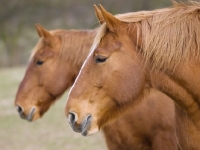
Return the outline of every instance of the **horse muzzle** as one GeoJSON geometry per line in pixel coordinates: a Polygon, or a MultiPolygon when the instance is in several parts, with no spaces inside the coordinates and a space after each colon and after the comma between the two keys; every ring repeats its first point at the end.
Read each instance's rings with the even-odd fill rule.
{"type": "Polygon", "coordinates": [[[69,112],[68,117],[68,122],[69,122],[71,126],[74,131],[80,133],[84,136],[87,136],[88,132],[88,131],[90,128],[92,121],[92,116],[90,115],[86,116],[82,122],[81,123],[77,123],[78,117],[78,115],[74,112],[69,112]]]}
{"type": "Polygon", "coordinates": [[[34,114],[36,112],[36,108],[34,107],[32,107],[28,115],[25,114],[23,107],[22,107],[18,105],[16,105],[16,109],[19,115],[22,119],[25,119],[30,122],[33,120],[34,114]]]}

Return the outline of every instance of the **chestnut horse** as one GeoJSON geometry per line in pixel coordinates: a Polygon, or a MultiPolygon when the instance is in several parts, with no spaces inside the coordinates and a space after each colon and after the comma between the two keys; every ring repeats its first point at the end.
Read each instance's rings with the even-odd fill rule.
{"type": "MultiPolygon", "coordinates": [[[[89,31],[81,30],[60,30],[48,31],[40,25],[36,25],[36,28],[40,37],[39,41],[32,53],[31,60],[26,72],[25,76],[20,85],[17,94],[15,104],[21,117],[29,121],[34,121],[43,115],[55,101],[57,99],[71,86],[80,69],[84,60],[85,60],[93,41],[93,39],[96,33],[96,30],[87,30],[89,31]]],[[[133,110],[125,114],[119,119],[103,128],[103,132],[105,136],[107,145],[110,150],[122,150],[128,149],[141,150],[177,150],[174,127],[174,107],[172,102],[168,97],[157,91],[154,91],[154,93],[148,96],[145,101],[140,104],[133,110]],[[160,102],[155,100],[160,99],[160,102]],[[146,126],[142,125],[146,124],[146,126]]]]}
{"type": "Polygon", "coordinates": [[[120,116],[128,109],[134,109],[133,107],[137,102],[142,100],[144,96],[151,92],[153,87],[172,98],[175,103],[176,129],[180,149],[189,150],[200,150],[200,143],[200,75],[200,3],[196,2],[180,3],[175,2],[173,7],[149,11],[135,12],[114,16],[108,12],[100,5],[100,10],[95,7],[99,18],[103,24],[100,28],[96,36],[90,53],[83,65],[75,82],[70,91],[66,107],[66,115],[73,129],[82,133],[82,135],[89,135],[99,132],[97,131],[111,120],[120,116]]]}

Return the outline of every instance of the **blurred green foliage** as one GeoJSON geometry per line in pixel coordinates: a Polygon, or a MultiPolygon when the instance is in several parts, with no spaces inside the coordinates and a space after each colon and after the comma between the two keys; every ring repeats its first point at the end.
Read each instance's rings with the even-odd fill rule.
{"type": "Polygon", "coordinates": [[[165,7],[171,5],[170,0],[55,0],[8,0],[1,0],[0,11],[0,67],[17,66],[27,64],[31,49],[36,45],[38,38],[34,25],[36,23],[42,24],[45,28],[49,29],[92,29],[98,25],[97,19],[96,19],[93,8],[93,4],[102,4],[107,10],[113,14],[117,14],[121,13],[137,11],[142,10],[150,10],[165,7]]]}

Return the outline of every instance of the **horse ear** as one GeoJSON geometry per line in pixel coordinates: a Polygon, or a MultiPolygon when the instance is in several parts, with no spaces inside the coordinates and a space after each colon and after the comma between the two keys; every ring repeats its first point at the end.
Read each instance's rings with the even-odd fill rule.
{"type": "Polygon", "coordinates": [[[120,20],[119,20],[110,13],[105,10],[102,5],[98,5],[100,6],[100,9],[102,13],[102,15],[106,23],[107,28],[111,31],[115,31],[116,26],[122,23],[121,22],[120,20]]]}
{"type": "Polygon", "coordinates": [[[43,37],[43,34],[41,30],[40,31],[40,27],[39,24],[35,24],[35,27],[37,32],[39,36],[39,37],[43,37]]]}
{"type": "Polygon", "coordinates": [[[37,24],[36,27],[38,33],[40,37],[45,37],[43,38],[47,39],[52,37],[51,33],[42,26],[43,25],[37,24]]]}
{"type": "Polygon", "coordinates": [[[94,8],[96,16],[98,19],[100,24],[103,24],[105,22],[104,19],[103,15],[102,14],[100,9],[95,5],[94,4],[94,8]]]}

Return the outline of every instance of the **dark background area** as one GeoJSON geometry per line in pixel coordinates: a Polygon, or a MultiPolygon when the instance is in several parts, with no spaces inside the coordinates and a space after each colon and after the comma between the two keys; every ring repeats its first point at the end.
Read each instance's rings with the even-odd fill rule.
{"type": "Polygon", "coordinates": [[[47,30],[58,29],[92,29],[99,25],[94,13],[93,4],[102,4],[107,10],[113,14],[117,14],[142,10],[150,10],[170,6],[171,4],[170,0],[19,0],[0,0],[0,63],[0,67],[13,67],[17,66],[26,65],[30,55],[31,50],[36,44],[38,40],[37,32],[35,30],[34,24],[39,23],[43,25],[47,30]]]}

